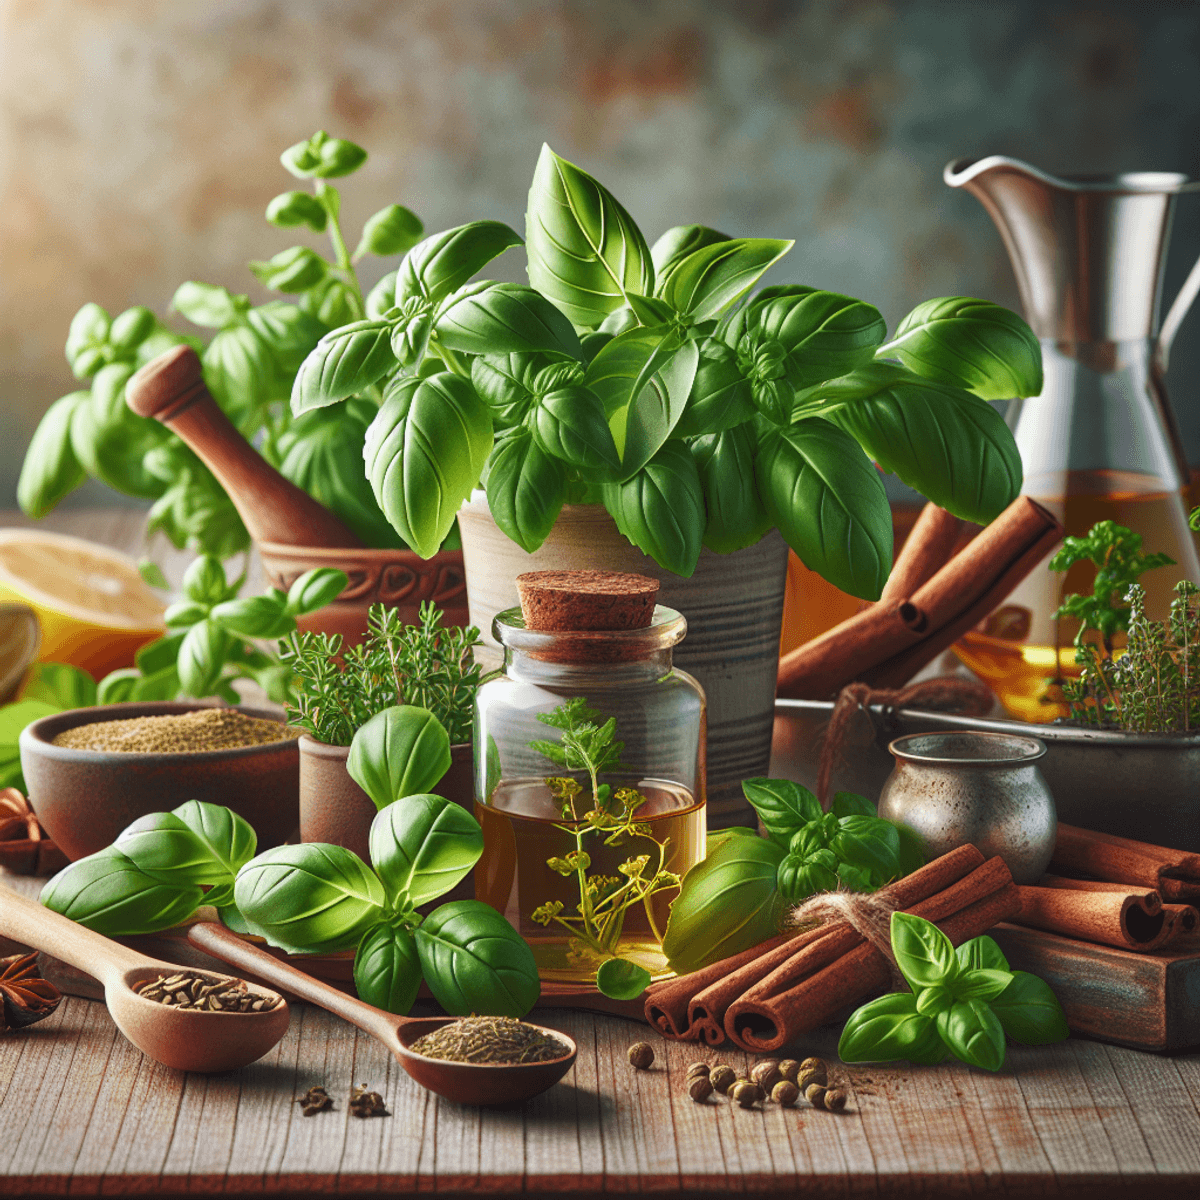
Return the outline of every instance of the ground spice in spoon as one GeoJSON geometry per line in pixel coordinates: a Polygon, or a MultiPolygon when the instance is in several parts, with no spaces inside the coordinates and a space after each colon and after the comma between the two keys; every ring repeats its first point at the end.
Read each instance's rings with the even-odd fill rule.
{"type": "Polygon", "coordinates": [[[186,972],[180,972],[169,976],[160,974],[157,979],[144,981],[134,986],[134,990],[144,998],[171,1007],[217,1012],[245,1013],[271,1011],[282,1001],[279,997],[250,991],[244,981],[233,979],[212,980],[206,977],[186,972]]]}
{"type": "Polygon", "coordinates": [[[231,708],[207,708],[176,715],[151,716],[87,724],[64,730],[53,739],[53,745],[77,749],[133,753],[188,753],[245,747],[291,740],[299,737],[303,731],[276,721],[251,717],[231,708]]]}
{"type": "Polygon", "coordinates": [[[409,1048],[425,1057],[455,1062],[474,1063],[510,1064],[543,1062],[564,1057],[571,1052],[563,1042],[532,1025],[512,1018],[471,1017],[455,1021],[415,1040],[409,1048]]]}

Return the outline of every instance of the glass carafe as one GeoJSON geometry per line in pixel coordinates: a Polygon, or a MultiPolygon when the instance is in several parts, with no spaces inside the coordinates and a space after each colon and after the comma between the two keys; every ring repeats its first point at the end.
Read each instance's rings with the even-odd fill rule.
{"type": "MultiPolygon", "coordinates": [[[[1187,466],[1162,381],[1171,340],[1200,286],[1198,263],[1156,334],[1158,306],[1174,196],[1200,186],[1181,175],[1149,172],[1101,178],[1057,179],[1015,160],[995,156],[951,163],[944,174],[948,184],[969,190],[982,202],[1000,230],[1015,271],[1026,317],[1043,344],[1044,386],[1039,396],[1012,402],[1008,418],[1023,459],[1024,492],[1054,512],[1070,535],[1084,535],[1095,522],[1109,518],[1141,534],[1146,551],[1168,553],[1178,564],[1145,574],[1148,615],[1165,618],[1178,579],[1200,582],[1200,565],[1186,510],[1187,466]]],[[[1048,571],[1046,558],[981,627],[968,633],[954,648],[958,657],[991,684],[1012,716],[1042,723],[1067,714],[1058,682],[1077,673],[1073,642],[1078,626],[1052,617],[1066,593],[1091,591],[1095,568],[1081,563],[1065,575],[1048,571]]]]}
{"type": "Polygon", "coordinates": [[[474,739],[476,750],[476,814],[484,831],[485,851],[475,871],[476,896],[503,913],[532,946],[542,980],[587,984],[608,957],[629,959],[658,976],[667,970],[659,944],[677,888],[665,887],[629,906],[614,920],[616,894],[662,870],[680,877],[705,855],[705,695],[697,681],[672,666],[672,649],[686,633],[686,620],[674,610],[657,605],[649,628],[617,631],[552,632],[527,628],[518,607],[498,614],[492,628],[505,653],[504,669],[484,682],[477,693],[474,739]],[[552,760],[536,744],[559,741],[562,732],[544,720],[581,698],[596,725],[615,719],[613,741],[623,745],[596,776],[602,804],[596,806],[591,773],[552,760]],[[634,804],[637,830],[617,835],[585,826],[588,812],[600,807],[615,817],[634,804]]]}

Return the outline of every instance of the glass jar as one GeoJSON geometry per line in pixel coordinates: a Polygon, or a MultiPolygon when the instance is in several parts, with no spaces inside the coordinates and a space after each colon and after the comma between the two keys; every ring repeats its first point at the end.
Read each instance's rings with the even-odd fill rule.
{"type": "Polygon", "coordinates": [[[531,945],[543,980],[588,984],[606,958],[623,957],[659,976],[667,971],[660,944],[679,877],[704,856],[706,700],[697,680],[672,666],[672,649],[686,634],[686,620],[674,610],[657,605],[648,628],[616,631],[553,632],[527,629],[519,607],[497,615],[492,629],[505,654],[504,668],[484,681],[476,695],[474,731],[476,815],[483,829],[485,848],[475,872],[476,896],[503,913],[531,945]],[[563,725],[600,727],[615,721],[610,740],[585,759],[562,749],[563,725]]]}

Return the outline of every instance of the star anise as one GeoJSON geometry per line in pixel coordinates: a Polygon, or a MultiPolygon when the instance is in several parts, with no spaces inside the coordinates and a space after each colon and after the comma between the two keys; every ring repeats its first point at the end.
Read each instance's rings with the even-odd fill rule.
{"type": "Polygon", "coordinates": [[[36,1022],[52,1014],[61,1002],[62,996],[57,988],[38,974],[36,952],[25,955],[16,955],[0,959],[3,970],[0,974],[0,1032],[7,1032],[36,1022]]]}
{"type": "Polygon", "coordinates": [[[0,788],[0,864],[13,873],[51,875],[67,865],[67,859],[41,828],[25,796],[16,788],[0,788]]]}

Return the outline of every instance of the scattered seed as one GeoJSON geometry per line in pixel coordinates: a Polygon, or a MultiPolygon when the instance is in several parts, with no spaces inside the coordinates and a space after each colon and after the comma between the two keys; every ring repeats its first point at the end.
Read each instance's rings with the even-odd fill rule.
{"type": "Polygon", "coordinates": [[[630,1046],[628,1050],[628,1058],[631,1065],[638,1070],[647,1070],[653,1064],[655,1055],[653,1048],[649,1043],[639,1042],[630,1046]]]}
{"type": "Polygon", "coordinates": [[[732,1087],[730,1094],[733,1100],[740,1106],[749,1109],[761,1098],[759,1086],[748,1080],[740,1080],[732,1087]]]}
{"type": "Polygon", "coordinates": [[[796,1083],[800,1065],[796,1060],[786,1059],[779,1062],[779,1070],[781,1079],[796,1083]]]}
{"type": "Polygon", "coordinates": [[[814,1108],[823,1109],[825,1105],[826,1090],[822,1085],[815,1083],[811,1083],[806,1089],[804,1094],[806,1099],[814,1108]]]}
{"type": "Polygon", "coordinates": [[[281,1003],[281,999],[250,991],[244,981],[233,979],[221,979],[211,981],[205,977],[188,973],[149,980],[135,986],[134,990],[145,999],[171,1007],[207,1012],[229,1012],[268,1011],[281,1003]]]}
{"type": "Polygon", "coordinates": [[[687,1069],[687,1077],[692,1078],[699,1076],[709,1077],[710,1071],[710,1064],[702,1062],[692,1062],[687,1069]]]}
{"type": "Polygon", "coordinates": [[[845,1091],[835,1088],[826,1091],[824,1097],[824,1106],[828,1111],[835,1112],[840,1112],[844,1110],[847,1102],[847,1095],[845,1091]]]}
{"type": "Polygon", "coordinates": [[[800,1095],[798,1087],[791,1080],[780,1079],[774,1086],[771,1092],[771,1100],[783,1107],[791,1107],[795,1105],[800,1095]]]}
{"type": "Polygon", "coordinates": [[[765,1093],[769,1093],[777,1082],[782,1078],[780,1073],[778,1060],[769,1059],[756,1064],[751,1072],[751,1079],[761,1087],[765,1093]]]}
{"type": "Polygon", "coordinates": [[[713,1092],[713,1087],[707,1075],[699,1074],[690,1078],[688,1085],[688,1094],[695,1103],[704,1103],[713,1092]]]}
{"type": "Polygon", "coordinates": [[[366,1089],[366,1085],[360,1085],[352,1089],[349,1105],[350,1113],[356,1117],[364,1119],[374,1116],[389,1116],[390,1114],[380,1093],[366,1089]]]}
{"type": "Polygon", "coordinates": [[[322,1111],[333,1111],[332,1099],[322,1086],[313,1086],[308,1089],[304,1096],[297,1098],[295,1102],[301,1105],[303,1115],[307,1117],[322,1111]]]}

